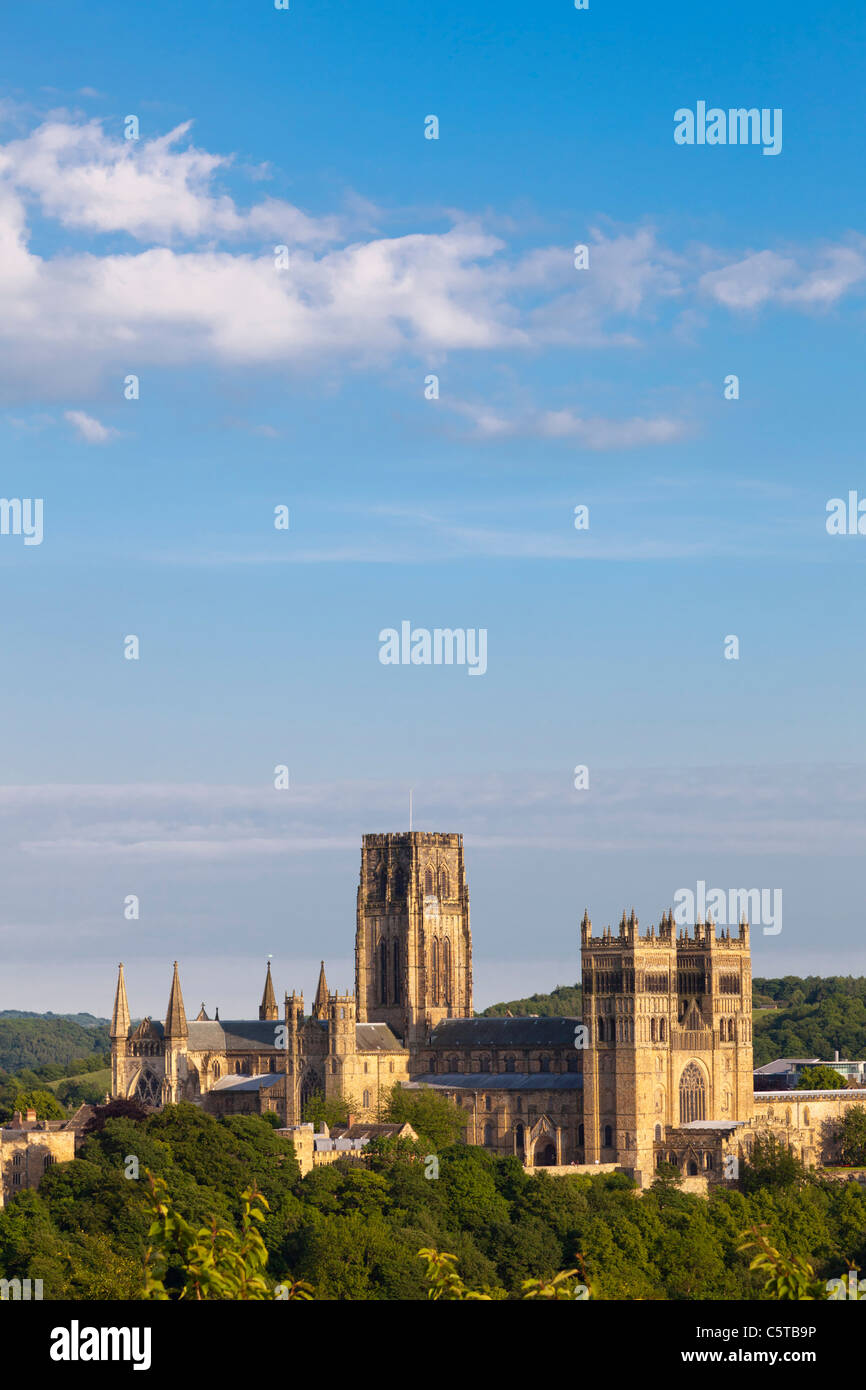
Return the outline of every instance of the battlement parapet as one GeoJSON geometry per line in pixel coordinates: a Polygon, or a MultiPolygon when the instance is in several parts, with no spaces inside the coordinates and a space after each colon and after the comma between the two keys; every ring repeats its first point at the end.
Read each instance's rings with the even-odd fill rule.
{"type": "Polygon", "coordinates": [[[364,834],[362,838],[363,848],[384,848],[390,845],[397,844],[420,846],[437,846],[455,848],[462,846],[463,838],[462,833],[418,831],[391,832],[364,834]]]}

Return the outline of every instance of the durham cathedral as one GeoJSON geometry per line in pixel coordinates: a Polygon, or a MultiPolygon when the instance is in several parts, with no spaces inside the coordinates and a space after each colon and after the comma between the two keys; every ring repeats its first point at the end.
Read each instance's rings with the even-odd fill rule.
{"type": "Polygon", "coordinates": [[[363,836],[357,907],[354,993],[330,993],[323,964],[310,1013],[301,994],[286,993],[280,1013],[268,965],[257,1019],[223,1020],[202,1009],[188,1020],[176,962],[165,1019],[131,1023],[123,966],[119,971],[112,1021],[112,1094],[156,1107],[186,1099],[216,1114],[273,1111],[287,1128],[300,1124],[306,1101],[315,1094],[346,1098],[357,1121],[377,1121],[393,1085],[435,1087],[465,1109],[465,1140],[524,1162],[585,1172],[626,1171],[645,1187],[659,1163],[674,1163],[690,1186],[731,1178],[759,1133],[775,1133],[809,1166],[830,1157],[835,1123],[850,1104],[866,1104],[866,1091],[754,1093],[749,925],[718,935],[712,921],[679,931],[669,913],[642,935],[634,913],[596,936],[586,913],[581,926],[583,1017],[473,1017],[469,902],[462,835],[411,831],[363,836]]]}

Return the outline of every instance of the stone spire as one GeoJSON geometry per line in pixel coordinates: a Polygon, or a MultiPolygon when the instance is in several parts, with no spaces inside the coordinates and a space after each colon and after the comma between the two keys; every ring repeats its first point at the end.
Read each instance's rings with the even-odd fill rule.
{"type": "Polygon", "coordinates": [[[271,974],[270,961],[268,960],[265,986],[259,1012],[259,1020],[278,1020],[278,1010],[273,987],[271,974]]]}
{"type": "Polygon", "coordinates": [[[321,964],[319,980],[313,1008],[313,1018],[318,1019],[322,1019],[327,1018],[328,1002],[328,988],[325,973],[324,960],[321,964]]]}
{"type": "Polygon", "coordinates": [[[118,979],[110,1032],[110,1037],[126,1039],[130,1025],[130,1016],[125,985],[123,964],[119,963],[118,979]]]}
{"type": "Polygon", "coordinates": [[[175,960],[171,991],[165,1023],[165,1037],[170,1038],[188,1038],[188,1028],[178,971],[178,964],[175,960]]]}

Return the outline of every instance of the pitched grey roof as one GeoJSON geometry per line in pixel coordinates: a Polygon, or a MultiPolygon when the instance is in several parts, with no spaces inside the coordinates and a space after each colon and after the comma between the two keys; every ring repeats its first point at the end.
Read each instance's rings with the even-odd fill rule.
{"type": "Polygon", "coordinates": [[[489,1017],[473,1019],[445,1019],[432,1031],[431,1042],[436,1048],[523,1047],[527,1048],[574,1046],[575,1026],[582,1020],[576,1018],[554,1017],[489,1017]]]}
{"type": "Polygon", "coordinates": [[[391,1030],[389,1026],[383,1023],[357,1023],[356,1028],[356,1045],[359,1052],[378,1051],[405,1051],[403,1045],[391,1030]]]}
{"type": "Polygon", "coordinates": [[[755,1069],[756,1074],[763,1075],[770,1075],[787,1072],[797,1065],[803,1066],[807,1065],[811,1066],[819,1063],[820,1059],[816,1058],[780,1058],[755,1069]]]}
{"type": "Polygon", "coordinates": [[[317,1134],[314,1138],[314,1150],[317,1152],[344,1151],[348,1152],[361,1150],[369,1143],[369,1138],[365,1136],[360,1138],[332,1137],[317,1134]]]}
{"type": "Polygon", "coordinates": [[[504,1091],[544,1091],[583,1090],[583,1076],[579,1073],[480,1073],[449,1073],[445,1074],[431,1073],[413,1077],[409,1085],[453,1090],[504,1091]]]}
{"type": "MultiPolygon", "coordinates": [[[[196,1020],[188,1022],[188,1050],[195,1052],[220,1052],[283,1053],[285,1049],[276,1046],[276,1028],[282,1025],[276,1020],[196,1020]]],[[[361,1052],[404,1051],[403,1045],[385,1023],[358,1023],[356,1027],[356,1047],[361,1052]]],[[[305,1018],[304,1025],[327,1029],[327,1021],[305,1018]]],[[[163,1036],[163,1025],[153,1020],[152,1027],[158,1036],[163,1036]]]]}
{"type": "Polygon", "coordinates": [[[228,1051],[283,1052],[284,1048],[277,1048],[275,1043],[276,1029],[279,1025],[278,1021],[260,1020],[217,1020],[202,1021],[194,1020],[188,1023],[188,1048],[192,1051],[228,1051]]]}
{"type": "Polygon", "coordinates": [[[214,1083],[211,1089],[215,1091],[234,1091],[253,1092],[269,1088],[283,1081],[285,1074],[277,1073],[265,1073],[250,1077],[241,1075],[232,1075],[221,1078],[214,1083]]]}
{"type": "Polygon", "coordinates": [[[355,1139],[364,1138],[368,1139],[378,1137],[394,1137],[399,1135],[400,1131],[404,1128],[405,1122],[393,1123],[371,1123],[355,1122],[350,1127],[344,1126],[335,1126],[331,1128],[331,1137],[355,1139]]]}

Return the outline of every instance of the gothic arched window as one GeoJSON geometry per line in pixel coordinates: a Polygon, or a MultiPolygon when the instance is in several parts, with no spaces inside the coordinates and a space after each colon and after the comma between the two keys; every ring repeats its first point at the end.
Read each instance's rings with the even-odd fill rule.
{"type": "Polygon", "coordinates": [[[439,875],[439,898],[446,899],[450,897],[450,884],[448,872],[445,868],[441,868],[439,875]]]}
{"type": "Polygon", "coordinates": [[[666,1025],[664,1019],[659,1019],[659,1040],[663,1043],[666,1039],[666,1025]]]}
{"type": "Polygon", "coordinates": [[[451,948],[450,939],[446,937],[443,944],[443,985],[440,991],[440,1000],[447,1005],[451,1005],[451,948]]]}
{"type": "Polygon", "coordinates": [[[426,896],[432,896],[434,891],[432,868],[428,867],[425,871],[424,884],[424,891],[426,896]]]}
{"type": "Polygon", "coordinates": [[[387,944],[383,938],[379,945],[379,991],[380,1003],[384,1005],[388,1003],[387,988],[387,967],[388,963],[387,944]]]}
{"type": "Polygon", "coordinates": [[[504,1069],[506,1073],[515,1073],[515,1059],[512,1055],[505,1058],[504,1069]]]}
{"type": "Polygon", "coordinates": [[[400,1003],[401,974],[400,967],[400,942],[396,938],[393,943],[393,950],[392,954],[393,960],[392,983],[392,989],[393,1001],[396,1005],[400,1003]]]}
{"type": "Polygon", "coordinates": [[[657,1042],[657,1022],[654,1017],[650,1022],[650,1038],[651,1042],[657,1042]]]}
{"type": "Polygon", "coordinates": [[[612,1127],[608,1125],[604,1127],[603,1136],[603,1147],[610,1148],[613,1146],[613,1140],[612,1127]]]}
{"type": "Polygon", "coordinates": [[[139,1077],[135,1091],[135,1098],[146,1105],[157,1106],[160,1102],[160,1084],[158,1079],[151,1071],[143,1071],[139,1077]]]}
{"type": "Polygon", "coordinates": [[[698,1065],[692,1061],[684,1070],[680,1079],[679,1097],[680,1103],[680,1124],[706,1119],[706,1087],[703,1073],[698,1065]]]}
{"type": "Polygon", "coordinates": [[[363,1090],[363,1106],[368,1109],[370,1105],[370,1092],[367,1090],[363,1090]]]}
{"type": "Polygon", "coordinates": [[[439,1003],[440,954],[439,942],[438,938],[434,938],[432,946],[432,967],[431,971],[432,979],[432,1003],[435,1005],[439,1003]]]}

